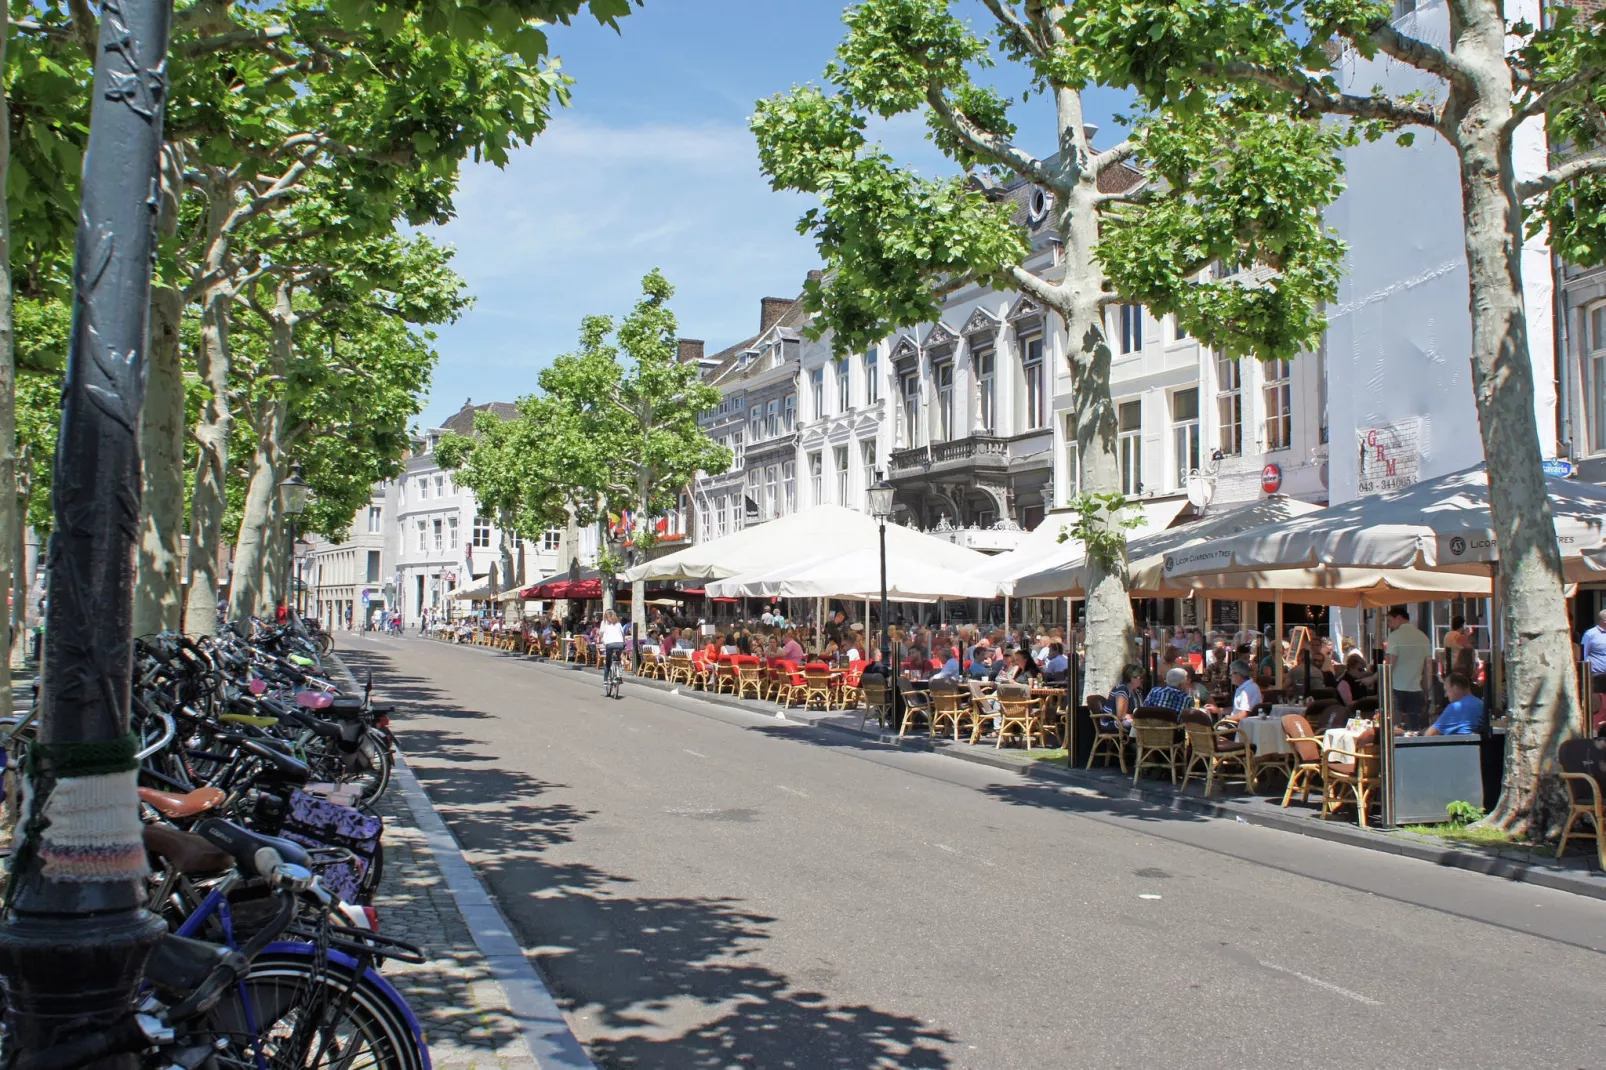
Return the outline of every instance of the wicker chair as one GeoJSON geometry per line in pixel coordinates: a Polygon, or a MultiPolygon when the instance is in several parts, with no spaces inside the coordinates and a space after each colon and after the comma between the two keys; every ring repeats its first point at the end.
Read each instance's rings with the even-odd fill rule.
{"type": "Polygon", "coordinates": [[[737,678],[737,697],[742,698],[750,697],[762,700],[764,692],[764,671],[760,660],[757,656],[743,655],[732,658],[737,678]]]}
{"type": "Polygon", "coordinates": [[[1105,709],[1103,695],[1088,695],[1087,703],[1094,731],[1093,740],[1086,768],[1091,769],[1095,760],[1106,752],[1112,753],[1118,762],[1124,776],[1127,771],[1125,754],[1127,739],[1119,720],[1105,709]]]}
{"type": "Polygon", "coordinates": [[[799,665],[795,661],[784,659],[777,659],[774,663],[777,674],[776,700],[784,707],[790,707],[804,700],[807,693],[808,684],[799,665]]]}
{"type": "Polygon", "coordinates": [[[803,696],[803,705],[805,709],[811,708],[815,703],[819,703],[822,710],[829,711],[833,700],[830,667],[823,663],[809,663],[803,667],[802,674],[805,684],[803,696]]]}
{"type": "Polygon", "coordinates": [[[932,699],[928,692],[921,690],[908,690],[902,692],[904,711],[900,724],[899,739],[903,738],[911,727],[918,722],[930,723],[932,699]]]}
{"type": "Polygon", "coordinates": [[[1557,858],[1561,857],[1577,823],[1582,817],[1591,820],[1599,864],[1606,870],[1606,812],[1603,808],[1601,773],[1606,770],[1606,741],[1574,738],[1560,745],[1559,758],[1563,780],[1569,794],[1569,812],[1557,850],[1557,858]]]}
{"type": "Polygon", "coordinates": [[[1378,756],[1376,752],[1376,728],[1369,726],[1356,737],[1354,752],[1325,746],[1322,752],[1323,806],[1321,815],[1324,820],[1348,802],[1356,804],[1359,826],[1367,827],[1367,814],[1373,795],[1381,786],[1378,756]]]}
{"type": "Polygon", "coordinates": [[[636,668],[636,675],[645,678],[665,678],[666,670],[662,660],[663,656],[660,650],[650,647],[641,649],[636,668]]]}
{"type": "Polygon", "coordinates": [[[877,718],[879,728],[884,729],[891,716],[890,705],[891,693],[886,684],[885,677],[879,673],[865,672],[860,679],[859,689],[862,695],[863,711],[859,728],[862,731],[869,716],[874,713],[877,718]]]}
{"type": "Polygon", "coordinates": [[[1174,786],[1177,781],[1178,766],[1182,759],[1184,744],[1176,712],[1161,707],[1141,706],[1134,713],[1132,732],[1135,748],[1135,765],[1132,783],[1137,784],[1145,769],[1162,769],[1168,772],[1174,786]]]}
{"type": "Polygon", "coordinates": [[[1302,714],[1287,714],[1282,717],[1281,724],[1288,742],[1293,749],[1293,764],[1282,804],[1285,808],[1289,806],[1296,789],[1300,791],[1300,802],[1306,803],[1314,781],[1319,782],[1322,774],[1322,751],[1323,741],[1315,735],[1308,720],[1302,714]]]}
{"type": "Polygon", "coordinates": [[[969,720],[971,724],[970,744],[975,745],[980,738],[992,729],[999,712],[996,697],[996,688],[991,682],[983,680],[968,680],[966,684],[969,694],[969,706],[961,710],[960,721],[969,720]]]}
{"type": "Polygon", "coordinates": [[[959,723],[964,706],[968,704],[968,694],[962,695],[957,681],[943,679],[931,681],[930,690],[932,704],[930,722],[930,730],[933,738],[947,726],[951,726],[955,743],[959,740],[959,723]]]}
{"type": "Polygon", "coordinates": [[[863,698],[861,687],[862,676],[869,663],[861,660],[852,662],[844,674],[838,692],[839,708],[845,710],[859,706],[863,698]]]}
{"type": "Polygon", "coordinates": [[[999,749],[1012,728],[1021,733],[1023,746],[1029,749],[1034,739],[1040,747],[1046,745],[1043,737],[1042,700],[1033,698],[1028,687],[1014,684],[1000,684],[995,697],[999,706],[997,738],[994,749],[999,749]]]}
{"type": "Polygon", "coordinates": [[[693,684],[695,676],[695,668],[689,651],[675,650],[670,653],[667,660],[667,681],[673,684],[683,683],[689,687],[693,684]]]}
{"type": "Polygon", "coordinates": [[[692,653],[693,671],[692,686],[708,692],[713,687],[716,664],[701,653],[692,653]]]}
{"type": "Polygon", "coordinates": [[[1253,756],[1247,744],[1241,740],[1229,740],[1224,733],[1217,730],[1209,715],[1201,710],[1186,710],[1181,715],[1182,727],[1187,738],[1190,752],[1184,771],[1182,786],[1186,788],[1195,769],[1202,766],[1206,782],[1205,793],[1207,797],[1212,794],[1215,780],[1219,775],[1224,782],[1234,779],[1242,781],[1247,791],[1254,779],[1253,756]]]}
{"type": "Polygon", "coordinates": [[[736,694],[738,682],[735,666],[730,655],[720,655],[716,663],[714,677],[714,692],[736,694]]]}

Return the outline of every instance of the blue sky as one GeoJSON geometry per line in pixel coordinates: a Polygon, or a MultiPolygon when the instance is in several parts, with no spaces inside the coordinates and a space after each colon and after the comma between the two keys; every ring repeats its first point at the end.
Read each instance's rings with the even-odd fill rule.
{"type": "MultiPolygon", "coordinates": [[[[642,275],[659,266],[678,289],[673,304],[683,337],[703,338],[712,353],[755,333],[761,296],[796,296],[807,271],[820,263],[810,241],[794,232],[796,219],[809,205],[803,197],[772,192],[759,172],[747,122],[755,100],[809,81],[818,83],[842,33],[840,0],[649,0],[613,32],[586,20],[550,28],[551,47],[575,82],[572,106],[558,113],[535,144],[516,153],[506,169],[469,165],[463,176],[456,220],[431,234],[457,249],[455,267],[467,281],[477,303],[458,323],[439,331],[440,361],[420,425],[435,426],[466,401],[512,400],[535,390],[538,370],[573,346],[581,316],[594,313],[622,314],[634,302],[642,275]]],[[[877,131],[878,139],[903,160],[927,174],[950,170],[925,140],[920,122],[898,121],[877,131]]],[[[1041,152],[1052,151],[1051,113],[1043,101],[1017,108],[1023,143],[1041,152]]],[[[1124,102],[1112,93],[1094,92],[1086,100],[1089,118],[1103,127],[1100,145],[1112,144],[1118,134],[1110,117],[1124,102]]],[[[981,30],[991,25],[985,10],[976,0],[958,0],[957,8],[981,30]]],[[[1019,92],[1025,84],[1013,71],[994,70],[1000,88],[1019,92]]]]}

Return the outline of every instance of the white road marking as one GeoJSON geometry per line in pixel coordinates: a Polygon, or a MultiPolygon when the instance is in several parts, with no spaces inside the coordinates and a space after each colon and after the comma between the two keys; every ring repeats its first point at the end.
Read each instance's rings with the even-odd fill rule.
{"type": "Polygon", "coordinates": [[[958,853],[955,848],[944,844],[935,844],[936,847],[950,853],[958,853]]]}
{"type": "Polygon", "coordinates": [[[1059,789],[1062,793],[1088,797],[1100,797],[1100,793],[1091,789],[1079,786],[1064,786],[1059,789]]]}
{"type": "Polygon", "coordinates": [[[777,784],[778,789],[802,798],[810,798],[808,794],[800,790],[789,787],[785,785],[777,784]]]}
{"type": "Polygon", "coordinates": [[[1370,1006],[1382,1006],[1381,1002],[1334,984],[1261,959],[1258,964],[1265,968],[1292,976],[1306,983],[1370,1006]]]}
{"type": "Polygon", "coordinates": [[[706,759],[708,756],[699,752],[689,749],[684,749],[684,752],[695,757],[706,759]]]}

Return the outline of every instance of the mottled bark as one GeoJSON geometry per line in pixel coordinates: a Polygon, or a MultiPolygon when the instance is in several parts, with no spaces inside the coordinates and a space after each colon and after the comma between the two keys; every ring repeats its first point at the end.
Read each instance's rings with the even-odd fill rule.
{"type": "Polygon", "coordinates": [[[141,453],[144,489],[133,626],[135,635],[146,635],[179,628],[182,608],[181,556],[184,497],[183,457],[186,416],[179,324],[182,308],[182,294],[173,287],[155,287],[152,292],[150,349],[147,367],[147,385],[141,430],[141,453]]]}
{"type": "Polygon", "coordinates": [[[1524,226],[1507,126],[1512,114],[1512,80],[1505,56],[1505,28],[1498,6],[1489,0],[1460,0],[1450,6],[1455,57],[1470,71],[1469,84],[1452,96],[1445,124],[1459,153],[1470,291],[1473,385],[1489,477],[1491,513],[1500,553],[1497,581],[1508,659],[1507,688],[1510,728],[1502,794],[1490,821],[1518,832],[1545,833],[1559,825],[1567,810],[1556,772],[1558,745],[1578,729],[1580,714],[1559,549],[1543,472],[1521,273],[1524,226]]]}
{"type": "Polygon", "coordinates": [[[192,634],[215,634],[219,583],[218,562],[225,509],[228,442],[232,420],[229,391],[231,363],[229,337],[234,289],[225,269],[229,242],[225,230],[232,213],[233,187],[221,181],[209,185],[208,225],[210,241],[203,269],[211,278],[201,292],[202,323],[197,363],[199,375],[207,393],[194,434],[198,449],[191,503],[191,541],[188,559],[189,585],[184,627],[192,634]]]}
{"type": "MultiPolygon", "coordinates": [[[[239,620],[251,615],[271,615],[277,594],[269,574],[274,558],[286,552],[285,541],[277,536],[282,514],[278,487],[286,472],[286,399],[279,392],[259,400],[251,412],[257,439],[245,505],[236,541],[234,577],[229,600],[229,620],[239,620]]],[[[272,379],[282,382],[293,356],[297,318],[293,304],[294,282],[285,278],[276,286],[272,309],[259,309],[271,328],[270,355],[272,379]]]]}
{"type": "MultiPolygon", "coordinates": [[[[10,130],[9,102],[4,86],[0,84],[0,592],[11,588],[12,559],[16,542],[12,532],[20,530],[23,519],[16,509],[15,434],[15,366],[14,359],[13,280],[10,268],[10,239],[9,212],[4,193],[9,168],[10,130]]],[[[9,717],[13,709],[11,686],[10,657],[12,631],[9,614],[6,623],[0,626],[5,632],[3,648],[8,655],[0,669],[0,717],[9,717]]],[[[7,42],[9,38],[9,11],[0,12],[0,73],[5,70],[7,42]]],[[[25,596],[25,589],[18,588],[12,596],[19,604],[25,596]]]]}

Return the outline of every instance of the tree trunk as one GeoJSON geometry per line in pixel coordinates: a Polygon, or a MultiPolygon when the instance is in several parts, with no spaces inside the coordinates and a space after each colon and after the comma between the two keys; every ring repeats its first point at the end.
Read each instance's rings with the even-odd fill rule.
{"type": "Polygon", "coordinates": [[[270,415],[269,424],[259,434],[257,446],[253,455],[247,493],[235,547],[235,562],[229,602],[228,617],[233,622],[255,614],[271,616],[272,603],[267,601],[271,585],[267,574],[271,557],[275,554],[276,530],[279,518],[278,489],[280,477],[277,441],[272,433],[273,424],[283,422],[270,415]]]}
{"type": "MultiPolygon", "coordinates": [[[[185,622],[190,634],[215,634],[219,580],[218,560],[226,502],[228,443],[232,420],[229,395],[230,371],[229,328],[233,295],[231,283],[224,281],[211,283],[203,293],[201,341],[197,369],[208,391],[195,432],[198,450],[191,504],[191,543],[188,558],[189,584],[185,622]]],[[[228,208],[215,197],[211,211],[215,221],[228,208]]]]}
{"type": "MultiPolygon", "coordinates": [[[[10,268],[10,244],[9,211],[4,194],[9,168],[9,101],[0,79],[0,545],[0,591],[11,590],[14,603],[20,603],[26,595],[26,589],[13,587],[10,558],[17,540],[12,537],[13,530],[19,530],[23,521],[16,511],[15,436],[15,367],[14,358],[13,281],[10,268]]],[[[11,613],[4,626],[7,656],[0,670],[0,717],[9,717],[13,710],[9,653],[12,648],[11,613]]],[[[9,38],[9,13],[0,13],[0,74],[5,71],[7,42],[9,38]]]]}
{"type": "MultiPolygon", "coordinates": [[[[1059,91],[1061,165],[1079,170],[1072,192],[1055,198],[1063,246],[1061,291],[1065,299],[1054,306],[1064,324],[1083,494],[1104,494],[1123,490],[1117,447],[1117,420],[1110,390],[1110,352],[1103,315],[1104,274],[1096,258],[1099,234],[1096,180],[1086,169],[1086,146],[1079,93],[1059,91]]],[[[1135,630],[1125,547],[1108,563],[1087,555],[1083,570],[1086,611],[1083,693],[1108,693],[1119,681],[1122,667],[1131,660],[1135,630]]],[[[1097,522],[1107,524],[1116,519],[1101,512],[1097,522]]]]}
{"type": "Polygon", "coordinates": [[[1489,479],[1491,513],[1499,551],[1497,581],[1508,654],[1507,700],[1510,722],[1502,795],[1489,822],[1518,833],[1546,834],[1558,827],[1567,807],[1556,771],[1558,745],[1577,730],[1580,715],[1559,548],[1543,473],[1521,275],[1524,228],[1509,139],[1500,132],[1511,115],[1511,78],[1505,59],[1505,29],[1496,4],[1464,5],[1470,21],[1451,16],[1456,55],[1475,68],[1477,89],[1454,131],[1460,162],[1470,293],[1473,383],[1489,479]]]}
{"type": "Polygon", "coordinates": [[[182,589],[180,571],[184,496],[183,457],[186,414],[179,327],[183,296],[173,287],[154,287],[151,305],[151,339],[147,370],[147,386],[141,431],[141,454],[143,470],[143,509],[133,623],[135,636],[177,629],[180,625],[182,589]]]}

